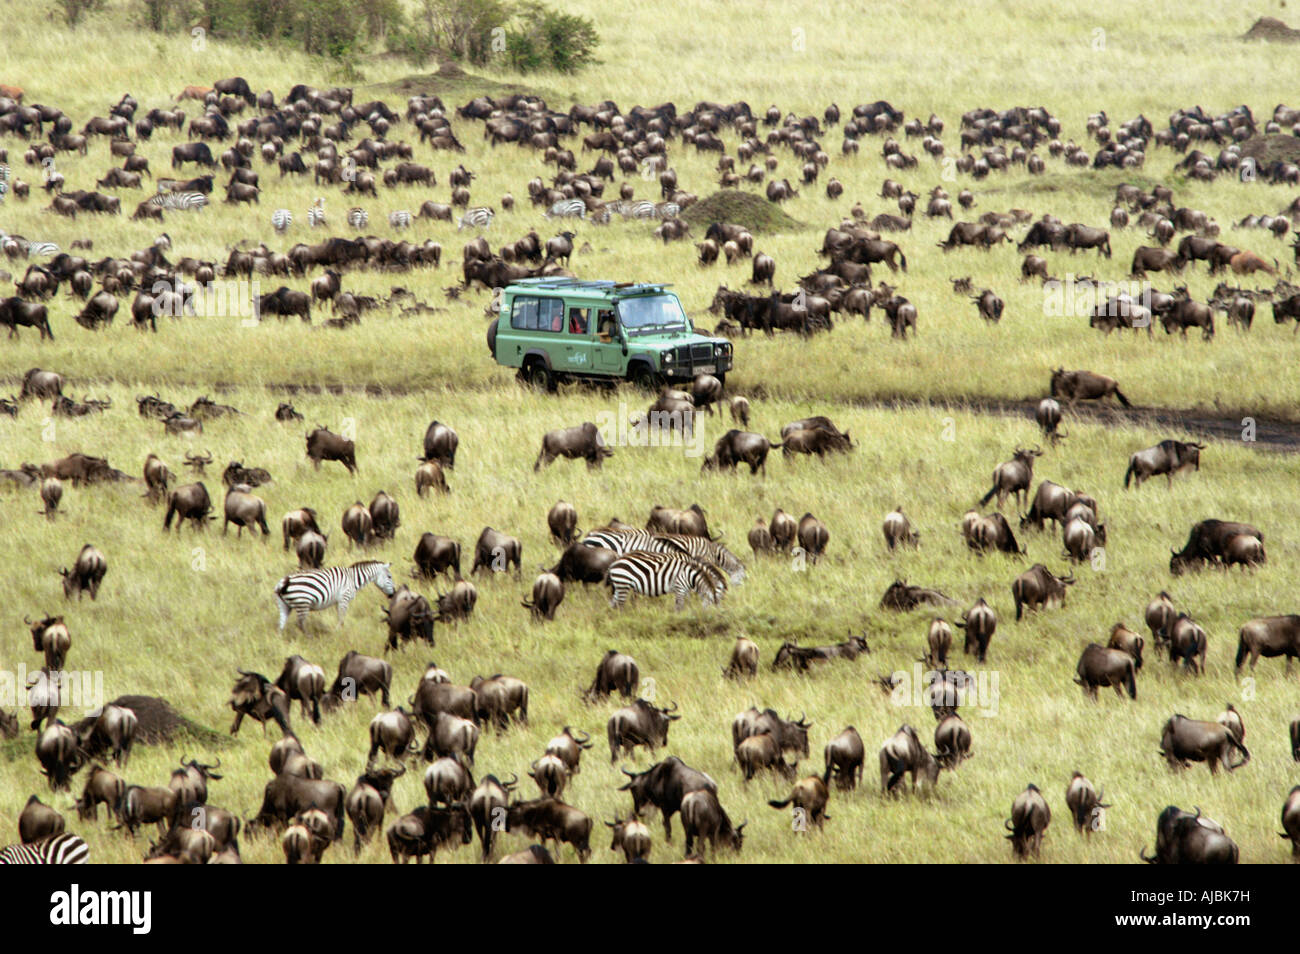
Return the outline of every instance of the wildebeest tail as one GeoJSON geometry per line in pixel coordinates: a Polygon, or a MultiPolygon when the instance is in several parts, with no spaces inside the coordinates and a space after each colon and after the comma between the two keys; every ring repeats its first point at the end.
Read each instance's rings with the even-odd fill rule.
{"type": "Polygon", "coordinates": [[[1136,458],[1131,458],[1124,477],[1124,487],[1127,491],[1130,485],[1130,481],[1136,470],[1136,458]]]}
{"type": "Polygon", "coordinates": [[[768,803],[771,807],[779,809],[787,807],[793,799],[792,797],[784,800],[770,800],[768,803]]]}
{"type": "Polygon", "coordinates": [[[1132,406],[1130,402],[1117,387],[1115,390],[1115,394],[1117,398],[1124,407],[1129,408],[1132,406]]]}
{"type": "Polygon", "coordinates": [[[981,506],[987,505],[990,500],[997,494],[997,483],[995,482],[988,493],[981,498],[980,503],[981,506]]]}
{"type": "Polygon", "coordinates": [[[1244,628],[1239,635],[1239,645],[1235,660],[1235,669],[1239,670],[1249,652],[1245,636],[1244,628]]]}
{"type": "Polygon", "coordinates": [[[907,262],[906,257],[901,248],[900,248],[898,252],[900,261],[900,266],[903,272],[907,272],[907,262]]]}

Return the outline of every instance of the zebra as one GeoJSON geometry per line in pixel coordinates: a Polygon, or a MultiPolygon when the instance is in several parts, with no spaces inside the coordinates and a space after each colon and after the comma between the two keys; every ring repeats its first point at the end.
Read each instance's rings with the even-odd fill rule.
{"type": "Polygon", "coordinates": [[[274,591],[280,615],[279,629],[283,631],[291,609],[296,612],[299,628],[305,632],[305,620],[309,612],[336,604],[340,626],[342,625],[348,605],[363,586],[372,581],[388,596],[394,595],[395,587],[391,574],[391,564],[371,560],[358,562],[347,567],[334,567],[289,574],[280,580],[274,591]]]}
{"type": "Polygon", "coordinates": [[[664,202],[655,207],[655,215],[660,218],[666,220],[676,217],[681,211],[680,204],[673,202],[664,202]]]}
{"type": "Polygon", "coordinates": [[[737,557],[720,544],[702,537],[682,534],[669,534],[631,528],[623,529],[603,528],[589,532],[583,540],[584,545],[609,549],[621,555],[637,550],[688,556],[697,561],[707,563],[728,574],[732,583],[738,584],[744,581],[745,569],[737,557]]]}
{"type": "Polygon", "coordinates": [[[27,242],[28,256],[43,256],[47,255],[51,256],[59,254],[60,248],[56,243],[44,241],[27,242]]]}
{"type": "Polygon", "coordinates": [[[276,233],[281,234],[287,231],[293,221],[293,217],[290,210],[281,208],[274,211],[271,216],[271,223],[276,233]]]}
{"type": "Polygon", "coordinates": [[[459,219],[458,232],[467,227],[486,229],[491,225],[495,214],[492,209],[485,207],[471,208],[459,219]]]}
{"type": "Polygon", "coordinates": [[[166,210],[190,210],[203,208],[208,202],[207,196],[200,192],[160,192],[146,200],[150,206],[166,210]]]}
{"type": "Polygon", "coordinates": [[[620,214],[626,219],[652,219],[656,217],[656,207],[654,203],[647,200],[625,202],[619,210],[620,214]]]}
{"type": "Polygon", "coordinates": [[[612,591],[610,606],[618,610],[625,604],[630,593],[652,597],[675,594],[675,609],[682,609],[690,592],[696,592],[705,606],[719,603],[726,588],[726,580],[717,569],[681,554],[670,554],[636,550],[618,558],[610,565],[605,581],[612,591]]]}
{"type": "Polygon", "coordinates": [[[307,214],[307,222],[310,228],[315,228],[325,225],[325,215],[323,207],[323,198],[318,197],[309,210],[307,214]]]}
{"type": "Polygon", "coordinates": [[[368,224],[369,218],[368,213],[364,208],[358,207],[353,207],[348,210],[346,218],[349,225],[357,230],[364,229],[368,224]]]}
{"type": "Polygon", "coordinates": [[[410,227],[412,220],[412,214],[407,210],[399,210],[390,213],[388,219],[390,226],[395,229],[404,229],[410,227]]]}
{"type": "Polygon", "coordinates": [[[83,839],[75,834],[65,832],[54,835],[31,844],[14,844],[0,850],[0,865],[25,864],[86,864],[90,852],[83,839]]]}
{"type": "Polygon", "coordinates": [[[741,584],[745,577],[745,568],[739,559],[722,545],[703,537],[683,534],[655,534],[655,539],[663,545],[670,545],[695,560],[713,565],[728,575],[732,584],[741,584]]]}
{"type": "Polygon", "coordinates": [[[560,217],[568,217],[585,218],[586,212],[586,206],[582,199],[564,199],[552,205],[546,214],[545,218],[560,217]]]}

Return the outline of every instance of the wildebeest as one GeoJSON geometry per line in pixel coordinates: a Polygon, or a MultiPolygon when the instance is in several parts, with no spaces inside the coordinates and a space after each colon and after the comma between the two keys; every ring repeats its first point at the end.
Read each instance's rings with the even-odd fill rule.
{"type": "Polygon", "coordinates": [[[48,722],[38,737],[35,752],[43,773],[49,781],[51,789],[55,791],[68,789],[71,776],[84,765],[85,759],[74,730],[55,718],[48,722]]]}
{"type": "Polygon", "coordinates": [[[1110,806],[1103,802],[1104,788],[1099,792],[1082,773],[1075,770],[1067,786],[1066,803],[1077,831],[1081,834],[1090,835],[1101,826],[1102,811],[1110,806]]]}
{"type": "Polygon", "coordinates": [[[824,524],[810,513],[805,513],[799,521],[797,532],[798,539],[800,546],[811,563],[816,564],[824,554],[829,538],[829,533],[824,524]]]}
{"type": "Polygon", "coordinates": [[[963,522],[963,531],[968,546],[981,553],[991,550],[1018,555],[1027,552],[1019,544],[1007,518],[997,511],[981,517],[976,511],[972,511],[963,522]]]}
{"type": "Polygon", "coordinates": [[[1118,622],[1112,627],[1109,639],[1107,644],[1108,648],[1123,650],[1134,659],[1135,669],[1140,670],[1143,664],[1142,653],[1145,643],[1142,637],[1135,632],[1129,629],[1122,622],[1118,622]]]}
{"type": "Polygon", "coordinates": [[[1162,474],[1167,475],[1168,487],[1172,488],[1173,475],[1189,470],[1199,471],[1199,452],[1205,448],[1204,444],[1171,440],[1165,440],[1154,446],[1135,453],[1131,456],[1124,480],[1125,490],[1129,487],[1130,478],[1136,480],[1135,486],[1139,488],[1144,480],[1162,474]]]}
{"type": "Polygon", "coordinates": [[[806,673],[813,663],[820,663],[839,658],[854,660],[861,654],[871,652],[864,637],[850,635],[848,639],[838,644],[816,647],[801,647],[791,640],[785,640],[779,648],[772,664],[772,670],[789,669],[806,673]]]}
{"type": "Polygon", "coordinates": [[[522,546],[519,540],[490,527],[485,527],[475,545],[475,554],[470,576],[482,569],[492,572],[506,572],[513,563],[517,579],[521,573],[521,560],[522,546]]]}
{"type": "Polygon", "coordinates": [[[356,501],[345,510],[341,520],[341,528],[350,542],[350,546],[368,547],[374,539],[373,522],[370,512],[360,501],[356,501]]]}
{"type": "Polygon", "coordinates": [[[80,820],[98,820],[98,807],[101,803],[105,805],[107,814],[120,818],[121,802],[126,786],[121,778],[99,765],[94,765],[86,782],[81,796],[76,803],[80,820]]]}
{"type": "Polygon", "coordinates": [[[1131,407],[1129,400],[1122,394],[1116,381],[1110,378],[1085,370],[1066,371],[1061,367],[1052,372],[1050,387],[1050,395],[1054,398],[1064,398],[1072,407],[1078,400],[1101,400],[1113,394],[1123,407],[1131,407]]]}
{"type": "Polygon", "coordinates": [[[330,710],[342,703],[356,701],[362,693],[378,697],[385,708],[390,704],[390,690],[393,674],[392,665],[383,660],[351,650],[340,659],[335,681],[322,701],[322,709],[330,710]]]}
{"type": "Polygon", "coordinates": [[[227,493],[224,504],[223,536],[227,533],[229,523],[234,523],[238,528],[238,535],[242,538],[242,530],[246,527],[251,530],[255,527],[259,529],[264,540],[269,534],[269,528],[266,519],[266,506],[265,501],[249,492],[249,484],[235,484],[227,493]]]}
{"type": "Polygon", "coordinates": [[[912,530],[910,522],[899,505],[885,517],[882,529],[888,549],[892,551],[901,545],[907,547],[915,548],[919,546],[919,533],[912,530]]]}
{"type": "Polygon", "coordinates": [[[1027,449],[1017,447],[1011,460],[999,465],[994,471],[990,491],[981,498],[980,505],[986,505],[996,494],[999,510],[1004,504],[1007,496],[1014,494],[1019,505],[1023,506],[1023,502],[1028,498],[1029,488],[1032,482],[1034,459],[1042,455],[1041,448],[1027,449]]]}
{"type": "Polygon", "coordinates": [[[566,546],[574,541],[580,535],[577,525],[577,512],[573,505],[565,501],[559,501],[548,510],[547,521],[552,541],[561,546],[566,546]]]}
{"type": "Polygon", "coordinates": [[[67,627],[62,616],[47,617],[34,621],[24,616],[24,621],[30,628],[34,650],[43,654],[46,667],[54,672],[63,669],[71,643],[71,638],[67,627]]]}
{"type": "Polygon", "coordinates": [[[895,580],[886,590],[880,601],[880,608],[904,612],[909,611],[924,603],[938,606],[947,605],[956,605],[956,602],[937,590],[909,584],[904,580],[895,580]]]}
{"type": "Polygon", "coordinates": [[[548,465],[559,457],[586,460],[588,468],[598,468],[605,458],[613,456],[613,451],[606,446],[604,439],[596,425],[589,421],[577,426],[548,432],[543,438],[542,447],[534,466],[534,471],[538,471],[544,465],[548,465]]]}
{"type": "Polygon", "coordinates": [[[861,737],[855,727],[849,726],[828,742],[824,750],[825,773],[822,781],[829,783],[833,775],[840,789],[854,789],[861,780],[865,759],[865,750],[861,737]]]}
{"type": "Polygon", "coordinates": [[[732,678],[739,678],[743,676],[756,676],[759,668],[759,651],[757,645],[743,635],[736,639],[728,665],[722,671],[724,676],[732,678]]]}
{"type": "Polygon", "coordinates": [[[1136,699],[1136,662],[1128,652],[1118,648],[1105,647],[1091,642],[1082,653],[1076,667],[1075,683],[1083,689],[1084,695],[1096,701],[1099,687],[1111,686],[1121,698],[1126,689],[1131,699],[1136,699]]]}
{"type": "Polygon", "coordinates": [[[88,758],[96,758],[105,755],[112,757],[119,769],[127,764],[136,734],[139,721],[132,709],[108,703],[76,725],[80,747],[88,758]]]}
{"type": "Polygon", "coordinates": [[[1286,675],[1290,676],[1293,659],[1300,658],[1300,615],[1292,614],[1252,619],[1243,625],[1239,632],[1239,643],[1235,660],[1235,669],[1239,673],[1248,655],[1253,672],[1260,656],[1267,658],[1282,656],[1286,658],[1286,675]]]}
{"type": "Polygon", "coordinates": [[[948,711],[948,714],[942,716],[935,730],[935,757],[942,768],[954,770],[966,759],[972,757],[970,728],[955,711],[948,711]]]}
{"type": "Polygon", "coordinates": [[[354,851],[360,853],[362,843],[368,843],[374,832],[381,831],[386,806],[391,803],[391,788],[396,779],[406,772],[405,766],[400,766],[396,769],[380,768],[368,765],[365,772],[357,778],[355,785],[346,797],[345,808],[348,818],[352,822],[354,834],[354,851]]]}
{"type": "Polygon", "coordinates": [[[420,538],[413,557],[418,575],[430,581],[447,571],[454,571],[455,579],[460,577],[460,561],[461,551],[460,544],[453,539],[426,532],[420,538]]]}
{"type": "Polygon", "coordinates": [[[1263,543],[1263,533],[1256,528],[1244,523],[1209,519],[1199,522],[1192,527],[1187,541],[1182,551],[1171,551],[1170,568],[1171,575],[1178,576],[1188,569],[1198,569],[1206,563],[1223,564],[1228,545],[1233,538],[1242,535],[1253,537],[1263,543]]]}
{"type": "Polygon", "coordinates": [[[1012,833],[1006,837],[1012,842],[1013,855],[1018,858],[1023,858],[1031,853],[1037,856],[1040,852],[1043,836],[1050,823],[1051,813],[1049,806],[1037,786],[1031,783],[1013,802],[1011,816],[1005,823],[1006,829],[1012,833]]]}
{"type": "Polygon", "coordinates": [[[559,759],[569,774],[575,775],[580,773],[580,765],[581,755],[583,751],[593,746],[588,733],[580,731],[580,737],[574,735],[571,727],[565,725],[560,734],[552,738],[547,744],[545,754],[559,759]]]}
{"type": "Polygon", "coordinates": [[[772,443],[763,435],[732,429],[724,434],[715,444],[714,454],[706,457],[701,470],[720,469],[728,469],[735,470],[740,463],[748,464],[752,475],[761,471],[766,476],[765,461],[770,450],[781,447],[784,443],[772,443]]]}
{"type": "Polygon", "coordinates": [[[956,626],[965,630],[964,653],[970,654],[974,644],[977,660],[981,663],[985,662],[989,644],[996,629],[996,614],[982,598],[962,613],[962,620],[955,622],[956,626]]]}
{"type": "Polygon", "coordinates": [[[631,698],[635,695],[639,684],[639,669],[633,657],[609,649],[601,659],[591,686],[584,692],[584,698],[589,701],[597,701],[608,697],[612,692],[617,691],[626,699],[631,698]]]}
{"type": "Polygon", "coordinates": [[[318,666],[309,662],[300,655],[292,655],[286,659],[283,669],[275,684],[286,696],[290,703],[294,700],[299,700],[304,716],[309,716],[314,723],[319,725],[321,717],[320,704],[325,694],[325,675],[323,670],[318,666]]]}
{"type": "Polygon", "coordinates": [[[675,703],[668,707],[659,707],[644,699],[638,697],[632,704],[613,713],[607,723],[607,735],[611,756],[611,764],[615,763],[621,753],[631,754],[636,746],[647,746],[653,754],[658,747],[667,745],[668,732],[672,722],[681,718],[675,703]]]}
{"type": "Polygon", "coordinates": [[[564,597],[564,585],[557,575],[544,571],[534,582],[531,601],[526,598],[522,601],[523,608],[529,609],[535,620],[554,620],[555,612],[564,597]]]}
{"type": "MultiPolygon", "coordinates": [[[[792,805],[796,813],[796,821],[804,826],[810,822],[820,829],[825,821],[831,818],[824,812],[829,799],[829,790],[825,780],[815,775],[803,779],[796,783],[788,797],[782,800],[769,800],[768,804],[773,808],[782,809],[792,805]]],[[[805,826],[796,830],[806,830],[805,826]]]]}
{"type": "Polygon", "coordinates": [[[650,853],[651,845],[649,829],[633,815],[626,820],[604,823],[613,830],[610,851],[622,851],[626,862],[644,861],[650,853]]]}
{"type": "Polygon", "coordinates": [[[881,787],[882,793],[894,793],[904,774],[910,773],[912,790],[916,791],[919,773],[923,783],[933,787],[937,782],[940,771],[939,762],[924,748],[915,729],[905,723],[882,747],[879,754],[881,787]]]}
{"type": "Polygon", "coordinates": [[[457,844],[471,844],[473,836],[472,820],[469,812],[461,802],[444,807],[421,806],[400,818],[387,830],[386,837],[393,862],[405,864],[410,857],[414,857],[418,865],[426,855],[433,863],[437,850],[445,845],[455,849],[457,844]]]}
{"type": "Polygon", "coordinates": [[[454,469],[459,440],[457,433],[449,426],[435,419],[428,427],[424,436],[423,445],[424,455],[423,460],[435,460],[447,469],[454,469]]]}
{"type": "Polygon", "coordinates": [[[528,722],[528,710],[529,688],[522,680],[498,673],[486,679],[477,675],[469,683],[475,694],[474,718],[476,722],[495,726],[499,730],[506,730],[512,718],[526,726],[528,722]]]}
{"type": "Polygon", "coordinates": [[[1174,806],[1167,806],[1158,817],[1154,854],[1148,858],[1141,849],[1138,854],[1145,862],[1161,864],[1237,864],[1239,849],[1218,823],[1203,817],[1198,808],[1194,815],[1174,806]]]}
{"type": "Polygon", "coordinates": [[[1021,620],[1025,607],[1033,610],[1055,606],[1064,606],[1066,587],[1073,584],[1075,580],[1072,573],[1067,577],[1059,577],[1053,574],[1042,564],[1036,564],[1016,578],[1011,587],[1016,609],[1016,621],[1021,620]]]}
{"type": "Polygon", "coordinates": [[[1279,836],[1291,840],[1293,859],[1300,858],[1300,785],[1296,785],[1289,793],[1282,809],[1281,820],[1284,831],[1279,836]]]}
{"type": "Polygon", "coordinates": [[[318,470],[322,461],[339,461],[354,475],[357,471],[354,441],[334,433],[323,427],[319,427],[306,436],[306,455],[318,470]]]}
{"type": "Polygon", "coordinates": [[[1170,663],[1175,664],[1181,660],[1186,671],[1204,673],[1208,644],[1207,637],[1202,627],[1193,620],[1185,613],[1178,613],[1169,625],[1167,633],[1170,663]]]}
{"type": "Polygon", "coordinates": [[[493,775],[488,775],[481,779],[469,798],[469,811],[482,846],[482,859],[486,861],[490,856],[499,826],[498,822],[504,820],[509,802],[509,797],[518,781],[517,775],[507,782],[502,782],[493,775]]]}
{"type": "Polygon", "coordinates": [[[265,734],[267,720],[275,721],[284,733],[291,734],[288,696],[265,676],[259,673],[238,669],[239,677],[232,689],[229,704],[235,714],[230,733],[237,734],[245,716],[261,723],[265,734]]]}
{"type": "Polygon", "coordinates": [[[65,567],[59,571],[63,579],[64,596],[70,599],[75,594],[79,601],[84,591],[89,593],[94,601],[107,570],[107,562],[102,552],[90,544],[85,544],[79,554],[70,573],[65,567]]]}
{"type": "Polygon", "coordinates": [[[707,841],[715,852],[720,844],[724,848],[739,852],[743,844],[743,831],[747,821],[733,828],[731,821],[717,799],[716,789],[702,788],[687,793],[681,800],[680,806],[685,837],[685,853],[688,858],[691,854],[695,840],[707,841]]]}
{"type": "Polygon", "coordinates": [[[1228,728],[1216,722],[1193,720],[1176,713],[1165,724],[1162,731],[1160,750],[1171,768],[1187,767],[1192,762],[1207,762],[1212,775],[1217,774],[1220,763],[1230,772],[1250,762],[1250,753],[1228,728]],[[1241,753],[1241,760],[1234,763],[1230,758],[1236,752],[1241,753]]]}
{"type": "Polygon", "coordinates": [[[545,797],[534,800],[510,803],[506,815],[506,830],[513,831],[540,838],[544,843],[548,840],[554,841],[558,851],[558,843],[563,842],[571,844],[577,852],[580,862],[585,863],[590,855],[589,841],[592,823],[589,817],[577,809],[552,798],[545,797]]]}

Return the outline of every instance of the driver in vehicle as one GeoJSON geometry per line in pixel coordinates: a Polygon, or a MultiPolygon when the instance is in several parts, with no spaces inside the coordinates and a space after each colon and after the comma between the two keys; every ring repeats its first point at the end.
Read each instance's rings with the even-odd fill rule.
{"type": "Polygon", "coordinates": [[[570,311],[569,332],[573,334],[585,335],[587,332],[587,313],[586,309],[580,308],[572,308],[570,311]]]}
{"type": "Polygon", "coordinates": [[[617,324],[613,311],[609,310],[603,310],[599,312],[599,320],[598,327],[600,340],[607,343],[611,341],[616,330],[617,324]]]}

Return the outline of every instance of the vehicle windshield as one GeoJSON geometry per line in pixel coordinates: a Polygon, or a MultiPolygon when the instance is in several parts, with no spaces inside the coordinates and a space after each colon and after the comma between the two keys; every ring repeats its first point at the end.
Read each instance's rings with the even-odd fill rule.
{"type": "Polygon", "coordinates": [[[645,334],[655,331],[688,329],[688,321],[678,300],[674,295],[662,294],[620,300],[617,305],[619,320],[629,335],[645,334]]]}

